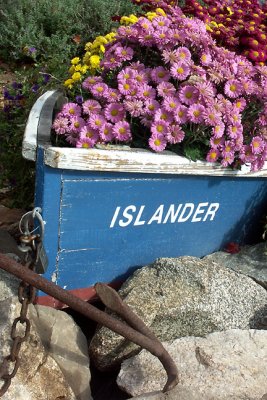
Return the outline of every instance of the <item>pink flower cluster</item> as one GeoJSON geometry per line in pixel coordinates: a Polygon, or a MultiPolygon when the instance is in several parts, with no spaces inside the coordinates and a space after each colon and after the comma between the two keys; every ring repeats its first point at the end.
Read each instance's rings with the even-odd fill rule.
{"type": "Polygon", "coordinates": [[[219,48],[207,32],[204,23],[195,18],[185,18],[179,7],[170,7],[167,16],[159,15],[151,20],[145,17],[139,18],[138,22],[129,26],[121,26],[117,32],[116,40],[106,46],[106,52],[101,62],[102,72],[100,76],[88,76],[82,84],[83,96],[89,98],[79,105],[73,102],[65,104],[52,125],[56,133],[64,136],[72,146],[91,148],[97,143],[116,142],[127,142],[135,144],[140,140],[153,150],[159,152],[165,149],[176,149],[200,144],[206,153],[206,160],[210,162],[219,162],[224,166],[233,166],[249,163],[253,171],[262,168],[267,156],[267,66],[255,67],[245,58],[223,48],[219,48]]]}

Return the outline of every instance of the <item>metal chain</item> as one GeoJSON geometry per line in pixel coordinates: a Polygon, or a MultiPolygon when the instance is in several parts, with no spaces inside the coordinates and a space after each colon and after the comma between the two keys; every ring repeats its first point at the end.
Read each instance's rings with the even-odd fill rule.
{"type": "MultiPolygon", "coordinates": [[[[30,320],[27,318],[28,306],[34,302],[36,293],[36,289],[32,286],[23,281],[19,284],[18,293],[18,299],[21,304],[20,316],[14,319],[11,329],[11,333],[10,335],[13,342],[11,346],[10,354],[5,357],[0,368],[0,380],[4,381],[0,389],[0,398],[4,395],[8,389],[11,383],[11,379],[15,376],[20,365],[21,360],[19,354],[22,343],[28,339],[30,332],[30,320]],[[23,335],[19,335],[18,330],[18,324],[24,325],[24,331],[23,335]]],[[[39,256],[40,242],[36,246],[34,240],[35,242],[36,235],[32,235],[31,240],[32,247],[31,261],[28,260],[30,256],[29,251],[27,251],[24,262],[24,267],[33,271],[39,256]]]]}

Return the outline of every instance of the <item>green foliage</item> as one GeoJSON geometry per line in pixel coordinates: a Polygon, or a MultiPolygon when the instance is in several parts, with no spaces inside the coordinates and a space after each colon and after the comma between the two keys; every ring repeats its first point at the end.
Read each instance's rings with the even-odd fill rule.
{"type": "Polygon", "coordinates": [[[131,4],[130,0],[89,0],[79,0],[75,1],[71,0],[21,0],[17,3],[12,0],[0,0],[0,40],[1,44],[0,53],[0,57],[5,61],[10,61],[10,55],[13,60],[28,61],[47,61],[56,58],[61,64],[67,61],[74,55],[82,51],[85,42],[92,39],[97,35],[105,33],[111,30],[114,24],[110,18],[116,14],[132,13],[135,7],[131,4]],[[31,48],[37,50],[32,53],[31,48]],[[81,37],[77,42],[76,37],[81,37]]]}

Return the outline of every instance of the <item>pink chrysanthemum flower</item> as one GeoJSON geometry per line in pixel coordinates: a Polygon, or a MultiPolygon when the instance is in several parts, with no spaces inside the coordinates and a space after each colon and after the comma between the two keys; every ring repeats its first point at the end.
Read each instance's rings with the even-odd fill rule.
{"type": "Polygon", "coordinates": [[[102,98],[105,97],[108,90],[108,85],[100,82],[92,86],[91,90],[90,88],[92,95],[98,98],[102,98]]]}
{"type": "Polygon", "coordinates": [[[175,64],[176,62],[176,65],[179,61],[178,55],[176,54],[175,50],[166,50],[166,49],[162,51],[162,57],[165,63],[175,64]]]}
{"type": "Polygon", "coordinates": [[[164,68],[165,67],[160,66],[159,67],[153,68],[151,71],[151,78],[153,81],[154,82],[158,84],[162,82],[167,81],[170,79],[170,75],[169,71],[164,68]]]}
{"type": "Polygon", "coordinates": [[[80,132],[81,129],[85,126],[85,122],[83,118],[76,116],[75,116],[70,119],[70,131],[75,132],[80,132]]]}
{"type": "Polygon", "coordinates": [[[191,53],[187,47],[178,47],[175,51],[176,54],[178,58],[178,63],[186,64],[190,63],[191,59],[191,53]]]}
{"type": "Polygon", "coordinates": [[[111,121],[113,123],[119,122],[125,118],[125,110],[122,104],[120,103],[115,103],[115,102],[107,105],[104,110],[104,114],[107,120],[111,121]]]}
{"type": "Polygon", "coordinates": [[[65,137],[66,141],[70,144],[74,146],[76,146],[76,144],[79,139],[79,131],[71,131],[73,132],[68,132],[65,137]]]}
{"type": "Polygon", "coordinates": [[[188,122],[188,107],[185,106],[181,104],[181,105],[178,106],[175,113],[174,114],[174,118],[176,122],[180,124],[184,124],[184,123],[188,122]]]}
{"type": "Polygon", "coordinates": [[[106,100],[109,102],[116,102],[120,101],[122,96],[118,89],[109,88],[106,93],[106,100]]]}
{"type": "Polygon", "coordinates": [[[221,165],[224,167],[226,167],[230,165],[234,162],[234,157],[235,159],[234,153],[229,153],[227,154],[223,157],[221,161],[221,165]]]}
{"type": "Polygon", "coordinates": [[[119,83],[118,88],[120,93],[124,95],[130,95],[136,88],[136,83],[132,80],[128,80],[124,83],[119,83]]]}
{"type": "Polygon", "coordinates": [[[217,161],[220,155],[220,153],[218,149],[216,148],[211,148],[211,149],[208,153],[206,157],[206,159],[208,162],[212,162],[212,163],[217,161]]]}
{"type": "Polygon", "coordinates": [[[156,30],[153,34],[153,38],[157,45],[160,49],[165,47],[169,42],[170,40],[169,33],[167,28],[162,28],[158,30],[156,30]]]}
{"type": "Polygon", "coordinates": [[[245,99],[244,98],[240,98],[236,100],[233,104],[237,111],[241,113],[245,108],[247,103],[245,99]]]}
{"type": "Polygon", "coordinates": [[[142,125],[148,128],[150,128],[152,124],[153,120],[153,119],[152,115],[147,115],[144,117],[142,117],[140,121],[142,125]]]}
{"type": "Polygon", "coordinates": [[[157,92],[159,96],[163,97],[173,95],[176,93],[176,89],[174,85],[172,83],[168,82],[162,82],[158,84],[157,88],[157,92]]]}
{"type": "Polygon", "coordinates": [[[167,111],[171,112],[175,112],[178,106],[179,104],[180,106],[180,102],[176,97],[172,96],[168,96],[163,99],[163,106],[167,111]]]}
{"type": "Polygon", "coordinates": [[[184,80],[189,76],[190,72],[190,66],[184,63],[176,63],[172,65],[170,69],[170,73],[172,77],[180,81],[182,81],[184,80]]]}
{"type": "Polygon", "coordinates": [[[68,103],[64,104],[61,112],[63,116],[67,116],[71,117],[76,116],[81,116],[81,107],[75,103],[69,102],[71,103],[68,103]]]}
{"type": "Polygon", "coordinates": [[[90,114],[98,113],[100,112],[102,108],[99,102],[95,100],[91,99],[87,100],[86,100],[82,105],[83,112],[87,115],[92,115],[90,114]]]}
{"type": "Polygon", "coordinates": [[[67,117],[63,117],[63,116],[61,117],[57,117],[54,122],[52,126],[56,133],[60,135],[63,134],[67,133],[69,124],[68,126],[69,121],[67,117]]]}
{"type": "Polygon", "coordinates": [[[126,121],[120,121],[115,124],[113,128],[113,134],[116,139],[120,141],[126,142],[130,140],[131,140],[132,137],[130,128],[130,124],[126,121]]]}
{"type": "Polygon", "coordinates": [[[172,113],[168,111],[163,107],[164,108],[160,108],[155,112],[154,116],[154,120],[157,121],[164,121],[170,124],[173,122],[173,115],[172,113]]]}
{"type": "Polygon", "coordinates": [[[134,117],[138,117],[142,115],[143,115],[144,111],[143,110],[144,103],[140,100],[136,99],[131,99],[133,100],[125,100],[124,102],[124,106],[127,111],[134,117]]]}
{"type": "Polygon", "coordinates": [[[89,118],[89,124],[92,128],[97,130],[99,131],[103,125],[107,122],[105,118],[100,114],[92,114],[89,118]]]}
{"type": "Polygon", "coordinates": [[[88,138],[92,140],[92,142],[96,143],[98,140],[99,139],[99,135],[97,130],[92,128],[90,125],[86,125],[81,129],[80,134],[80,138],[88,138]]]}
{"type": "Polygon", "coordinates": [[[166,148],[167,144],[167,140],[165,136],[164,135],[159,133],[156,133],[152,135],[151,136],[149,139],[149,147],[153,150],[157,152],[161,152],[162,151],[166,148]]]}
{"type": "Polygon", "coordinates": [[[195,123],[202,123],[204,119],[203,115],[205,110],[205,108],[203,105],[199,104],[193,104],[189,106],[187,113],[189,121],[195,123]]]}
{"type": "Polygon", "coordinates": [[[220,148],[224,145],[225,141],[224,137],[218,137],[213,136],[210,140],[210,144],[212,148],[220,148]]]}
{"type": "Polygon", "coordinates": [[[239,97],[242,93],[243,89],[241,83],[237,80],[232,79],[227,82],[226,83],[224,87],[224,92],[227,96],[231,98],[235,98],[239,97]]]}
{"type": "Polygon", "coordinates": [[[144,104],[145,106],[145,113],[149,114],[150,115],[154,115],[156,111],[160,108],[160,105],[158,101],[157,100],[149,99],[147,100],[146,100],[144,104]]]}
{"type": "Polygon", "coordinates": [[[156,95],[156,90],[151,86],[147,84],[143,84],[139,87],[138,88],[138,92],[137,90],[138,95],[142,100],[151,99],[155,99],[156,95]]]}
{"type": "Polygon", "coordinates": [[[101,140],[105,142],[109,142],[113,140],[114,138],[113,129],[114,125],[110,123],[106,123],[100,128],[99,133],[101,140]]]}
{"type": "Polygon", "coordinates": [[[103,82],[103,79],[101,77],[97,76],[92,76],[94,77],[89,77],[84,80],[82,84],[82,87],[87,90],[90,90],[92,87],[93,86],[97,83],[103,82]]]}
{"type": "Polygon", "coordinates": [[[81,137],[83,138],[78,139],[76,143],[76,148],[93,148],[95,144],[95,142],[89,138],[85,137],[81,137]]]}
{"type": "Polygon", "coordinates": [[[240,152],[239,157],[242,162],[247,163],[252,163],[256,158],[256,154],[255,156],[252,152],[251,146],[249,145],[244,145],[240,152]]]}
{"type": "Polygon", "coordinates": [[[252,154],[257,155],[255,154],[259,154],[263,151],[264,147],[264,143],[263,139],[259,136],[255,136],[252,140],[250,145],[252,154]]]}
{"type": "Polygon", "coordinates": [[[170,19],[166,17],[161,16],[153,18],[152,23],[152,25],[156,28],[158,28],[169,27],[171,23],[170,19]]]}
{"type": "Polygon", "coordinates": [[[150,129],[151,129],[152,134],[161,134],[166,136],[170,128],[170,124],[169,124],[163,120],[158,120],[153,122],[150,129]]]}
{"type": "Polygon", "coordinates": [[[214,108],[209,108],[205,110],[203,114],[204,118],[204,121],[209,125],[214,126],[221,125],[221,114],[217,112],[214,108]]]}
{"type": "Polygon", "coordinates": [[[235,123],[237,124],[230,125],[228,126],[227,131],[228,134],[231,139],[236,139],[241,133],[242,135],[243,129],[243,125],[240,123],[235,123]]]}
{"type": "Polygon", "coordinates": [[[128,81],[133,79],[135,71],[131,68],[127,67],[118,73],[117,77],[118,83],[124,83],[128,81]]]}
{"type": "Polygon", "coordinates": [[[222,137],[224,135],[225,129],[225,123],[224,125],[221,121],[221,123],[218,123],[214,125],[212,129],[212,133],[214,137],[214,138],[218,139],[222,137]]]}
{"type": "Polygon", "coordinates": [[[189,85],[184,85],[186,86],[182,86],[179,90],[179,98],[181,101],[183,103],[187,105],[192,105],[192,104],[197,102],[199,97],[199,93],[197,89],[193,86],[189,85]]]}
{"type": "Polygon", "coordinates": [[[171,125],[170,128],[169,132],[167,134],[167,139],[170,144],[176,144],[182,142],[185,136],[185,132],[183,131],[179,125],[171,125]]]}
{"type": "Polygon", "coordinates": [[[133,57],[134,52],[132,48],[128,46],[118,46],[115,51],[115,55],[120,58],[121,61],[128,61],[132,59],[133,57]]]}
{"type": "Polygon", "coordinates": [[[226,140],[222,149],[222,154],[224,157],[228,154],[234,154],[235,151],[234,142],[227,140],[227,142],[226,140]]]}
{"type": "Polygon", "coordinates": [[[212,62],[212,58],[210,53],[208,52],[202,52],[200,56],[200,63],[204,66],[209,66],[212,62]]]}
{"type": "Polygon", "coordinates": [[[145,71],[133,71],[132,78],[133,81],[136,81],[137,86],[138,85],[148,83],[147,77],[147,73],[146,75],[145,71]]]}

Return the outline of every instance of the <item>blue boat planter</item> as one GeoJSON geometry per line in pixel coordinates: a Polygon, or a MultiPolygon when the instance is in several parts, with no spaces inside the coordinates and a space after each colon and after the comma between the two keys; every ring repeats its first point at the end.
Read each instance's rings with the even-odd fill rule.
{"type": "MultiPolygon", "coordinates": [[[[137,268],[152,262],[159,257],[175,257],[185,255],[201,257],[225,247],[227,243],[251,244],[260,239],[261,224],[266,213],[267,203],[266,168],[258,172],[250,172],[249,167],[245,165],[241,171],[233,171],[220,166],[204,162],[193,162],[170,152],[158,154],[146,150],[107,146],[103,148],[83,149],[52,147],[50,140],[50,134],[53,115],[65,100],[58,91],[49,91],[39,98],[31,111],[25,132],[23,143],[23,154],[25,158],[36,161],[36,188],[35,205],[42,208],[42,215],[45,222],[45,232],[44,243],[49,259],[49,267],[44,276],[67,289],[71,290],[83,299],[90,299],[94,293],[92,287],[97,281],[117,283],[122,281],[137,268]]],[[[43,304],[59,305],[41,293],[38,301],[43,304]]]]}

